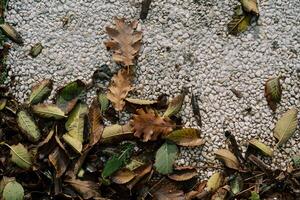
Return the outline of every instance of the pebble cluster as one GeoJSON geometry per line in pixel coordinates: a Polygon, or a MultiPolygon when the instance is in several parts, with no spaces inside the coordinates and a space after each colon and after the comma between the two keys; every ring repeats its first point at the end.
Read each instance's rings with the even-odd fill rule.
{"type": "MultiPolygon", "coordinates": [[[[211,0],[162,0],[152,2],[147,20],[141,21],[139,27],[143,32],[143,45],[137,65],[135,85],[136,89],[135,95],[141,98],[156,99],[162,92],[172,97],[179,93],[184,86],[199,97],[203,126],[200,133],[207,142],[202,148],[182,148],[177,164],[197,166],[201,177],[211,176],[213,170],[204,167],[211,163],[215,163],[214,153],[217,149],[226,147],[224,131],[230,130],[245,152],[248,140],[255,138],[274,148],[275,152],[274,156],[266,161],[274,168],[286,169],[293,155],[299,154],[300,146],[299,126],[293,137],[280,150],[275,148],[276,142],[272,131],[278,118],[293,105],[300,109],[300,0],[259,1],[260,17],[257,23],[244,33],[237,36],[228,35],[226,25],[230,20],[238,1],[234,0],[215,1],[211,0]],[[282,75],[283,94],[281,103],[275,114],[268,107],[264,95],[264,84],[267,79],[277,75],[282,75]],[[232,93],[231,88],[241,91],[243,98],[238,98],[232,93]]],[[[79,1],[11,0],[7,14],[7,21],[13,24],[23,37],[25,42],[24,46],[13,45],[9,58],[10,76],[14,76],[15,83],[13,87],[14,94],[21,102],[26,99],[32,85],[38,81],[47,78],[53,79],[57,88],[74,79],[90,80],[94,70],[106,63],[114,72],[118,68],[113,62],[103,43],[108,38],[104,28],[112,23],[114,16],[138,19],[142,0],[123,0],[79,1]],[[28,51],[36,42],[41,42],[44,48],[41,54],[35,58],[28,57],[28,51]]],[[[198,127],[192,113],[189,94],[186,98],[181,114],[186,127],[198,127]]]]}

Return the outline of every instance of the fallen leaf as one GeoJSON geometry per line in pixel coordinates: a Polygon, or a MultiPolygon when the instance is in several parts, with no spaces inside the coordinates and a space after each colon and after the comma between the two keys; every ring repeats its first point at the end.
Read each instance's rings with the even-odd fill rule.
{"type": "Polygon", "coordinates": [[[38,56],[42,51],[44,47],[43,46],[39,41],[38,43],[37,43],[31,47],[31,49],[29,53],[30,56],[34,58],[38,56]]]}
{"type": "Polygon", "coordinates": [[[124,18],[114,18],[116,27],[115,28],[107,27],[106,26],[106,30],[107,34],[112,38],[104,43],[107,48],[112,50],[113,52],[113,60],[118,64],[120,64],[124,66],[130,66],[134,65],[134,62],[138,55],[141,46],[142,32],[136,30],[137,24],[138,26],[138,21],[134,20],[130,24],[126,24],[124,18]]]}
{"type": "Polygon", "coordinates": [[[200,130],[192,128],[185,128],[177,130],[176,130],[164,137],[169,140],[170,140],[178,145],[183,146],[191,147],[203,145],[206,142],[202,139],[201,139],[199,134],[200,132],[200,130]]]}
{"type": "Polygon", "coordinates": [[[234,15],[232,19],[229,23],[228,26],[228,30],[229,34],[237,35],[238,34],[243,32],[247,30],[250,25],[251,21],[251,16],[247,15],[234,15]]]}
{"type": "Polygon", "coordinates": [[[52,118],[58,120],[58,119],[62,119],[66,117],[64,111],[62,111],[59,107],[54,104],[36,104],[38,105],[33,105],[32,108],[33,113],[34,113],[43,118],[52,118]]]}
{"type": "Polygon", "coordinates": [[[242,98],[243,96],[242,92],[234,88],[229,89],[231,90],[234,95],[238,98],[242,98]]]}
{"type": "Polygon", "coordinates": [[[30,96],[29,97],[28,103],[32,105],[39,103],[40,103],[46,99],[47,98],[48,98],[53,88],[53,81],[49,79],[46,79],[36,84],[32,87],[30,96]]]}
{"type": "Polygon", "coordinates": [[[129,71],[125,69],[120,69],[117,74],[114,75],[111,81],[110,85],[108,89],[107,97],[112,103],[112,104],[116,111],[122,111],[125,105],[125,101],[124,100],[128,94],[128,92],[132,90],[133,89],[131,86],[131,76],[129,71]]]}
{"type": "Polygon", "coordinates": [[[69,144],[73,149],[79,153],[81,152],[83,147],[82,145],[83,141],[84,121],[85,116],[87,113],[87,105],[82,103],[78,103],[75,108],[71,112],[65,125],[65,127],[68,132],[62,136],[65,142],[69,144]]]}
{"type": "Polygon", "coordinates": [[[4,98],[0,98],[0,111],[4,109],[6,105],[7,101],[8,100],[4,98]]]}
{"type": "Polygon", "coordinates": [[[223,184],[224,180],[224,177],[222,173],[218,172],[215,173],[208,179],[207,184],[207,190],[213,192],[214,192],[220,188],[223,184]]]}
{"type": "Polygon", "coordinates": [[[132,171],[136,169],[141,166],[145,165],[145,163],[137,158],[134,158],[124,167],[132,171]]]}
{"type": "Polygon", "coordinates": [[[270,147],[259,141],[255,139],[253,139],[249,141],[249,145],[250,145],[255,148],[257,149],[264,155],[272,157],[273,155],[273,151],[270,147]]]}
{"type": "Polygon", "coordinates": [[[157,101],[153,100],[142,99],[130,98],[126,98],[125,100],[130,103],[132,104],[141,105],[151,105],[157,103],[157,101]]]}
{"type": "Polygon", "coordinates": [[[119,184],[123,184],[127,183],[133,179],[136,175],[130,170],[126,168],[124,168],[117,171],[117,172],[113,174],[111,178],[113,182],[119,184]]]}
{"type": "Polygon", "coordinates": [[[103,124],[101,112],[98,101],[97,99],[94,99],[89,109],[88,117],[89,119],[90,127],[89,144],[90,147],[95,145],[100,139],[103,132],[103,124]]]}
{"type": "Polygon", "coordinates": [[[192,92],[191,100],[192,110],[197,123],[199,127],[202,127],[202,121],[200,111],[199,105],[197,100],[197,96],[193,96],[195,95],[192,92]]]}
{"type": "Polygon", "coordinates": [[[101,196],[99,192],[100,192],[100,186],[98,183],[91,181],[87,181],[76,179],[70,179],[63,181],[73,187],[82,197],[84,199],[91,199],[91,198],[95,199],[99,197],[100,198],[101,196]]]}
{"type": "Polygon", "coordinates": [[[54,167],[56,172],[55,174],[56,178],[58,178],[62,176],[65,172],[68,166],[69,162],[69,158],[65,151],[61,148],[58,145],[48,157],[50,162],[53,166],[54,167]]]}
{"type": "Polygon", "coordinates": [[[25,147],[20,143],[19,144],[10,146],[6,145],[10,148],[11,151],[10,152],[12,156],[11,158],[12,162],[16,164],[18,166],[23,169],[29,169],[32,165],[32,157],[31,155],[25,147]]]}
{"type": "Polygon", "coordinates": [[[145,164],[141,166],[140,166],[137,168],[133,170],[133,171],[135,175],[134,179],[132,180],[128,183],[126,185],[129,190],[132,190],[134,186],[142,180],[144,179],[144,177],[152,171],[152,165],[150,164],[145,164]]]}
{"type": "Polygon", "coordinates": [[[240,174],[236,174],[232,180],[231,179],[230,184],[231,192],[235,195],[242,191],[243,189],[244,183],[242,178],[240,174]]]}
{"type": "Polygon", "coordinates": [[[102,114],[106,112],[109,106],[109,101],[106,95],[101,93],[98,95],[98,99],[100,106],[100,110],[102,114]]]}
{"type": "Polygon", "coordinates": [[[185,167],[176,167],[173,172],[172,174],[168,175],[168,176],[171,180],[178,181],[185,181],[189,180],[198,175],[197,170],[193,167],[187,166],[183,166],[185,167]]]}
{"type": "Polygon", "coordinates": [[[122,125],[116,124],[108,126],[105,127],[103,131],[102,137],[103,139],[107,139],[123,135],[127,134],[131,134],[133,132],[132,129],[131,125],[128,123],[129,124],[122,125]]]}
{"type": "Polygon", "coordinates": [[[183,104],[185,96],[185,93],[181,94],[175,97],[169,102],[168,107],[164,114],[163,113],[163,117],[170,117],[177,114],[180,110],[183,104]]]}
{"type": "Polygon", "coordinates": [[[164,175],[169,174],[173,172],[173,164],[178,154],[178,149],[176,145],[166,142],[157,150],[155,158],[155,163],[154,165],[156,169],[159,173],[164,174],[164,175]]]}
{"type": "Polygon", "coordinates": [[[239,170],[240,166],[239,162],[235,155],[233,153],[226,149],[220,149],[215,152],[216,158],[222,161],[225,165],[226,166],[229,168],[239,170]]]}
{"type": "Polygon", "coordinates": [[[14,177],[8,177],[4,176],[1,178],[0,185],[0,196],[2,196],[2,193],[4,188],[7,184],[8,183],[16,180],[15,179],[14,177]]]}
{"type": "Polygon", "coordinates": [[[265,96],[267,100],[269,107],[274,111],[276,110],[277,106],[277,104],[281,101],[282,91],[280,81],[280,77],[276,77],[268,80],[265,84],[265,96]]]}
{"type": "Polygon", "coordinates": [[[256,15],[259,15],[258,5],[257,0],[240,0],[243,8],[245,12],[252,13],[256,15]]]}
{"type": "Polygon", "coordinates": [[[153,1],[151,0],[143,0],[142,2],[142,6],[140,14],[140,18],[141,20],[145,20],[147,17],[151,2],[153,1]]]}
{"type": "Polygon", "coordinates": [[[153,191],[154,200],[185,200],[185,196],[183,191],[178,189],[176,185],[173,183],[167,180],[166,180],[164,181],[163,181],[155,187],[154,187],[153,191]]]}
{"type": "Polygon", "coordinates": [[[212,195],[211,200],[226,200],[229,198],[226,198],[228,193],[229,193],[230,189],[228,185],[225,186],[220,188],[212,195]]]}
{"type": "Polygon", "coordinates": [[[40,139],[41,135],[41,134],[38,127],[37,126],[33,118],[29,115],[27,111],[23,110],[22,110],[17,113],[17,122],[19,127],[22,131],[27,137],[30,141],[35,142],[36,142],[40,139]]]}
{"type": "Polygon", "coordinates": [[[3,200],[23,200],[24,198],[24,190],[21,184],[14,180],[15,181],[11,181],[6,184],[3,190],[3,196],[2,194],[3,200]]]}
{"type": "Polygon", "coordinates": [[[134,136],[141,138],[143,138],[144,143],[145,142],[149,140],[157,140],[159,135],[166,135],[171,132],[173,128],[173,124],[170,119],[162,117],[161,117],[151,109],[146,110],[146,111],[142,109],[137,109],[137,114],[133,116],[133,120],[131,120],[131,124],[133,128],[134,132],[134,136]]]}
{"type": "Polygon", "coordinates": [[[275,139],[276,137],[278,141],[277,145],[280,146],[285,143],[286,143],[289,138],[292,137],[297,127],[298,123],[297,118],[298,110],[294,107],[295,108],[291,108],[289,111],[285,112],[277,122],[275,126],[274,133],[275,139]]]}
{"type": "Polygon", "coordinates": [[[254,191],[251,191],[251,197],[250,195],[249,200],[260,200],[260,197],[258,193],[254,191]]]}
{"type": "Polygon", "coordinates": [[[23,45],[23,40],[20,34],[8,23],[4,23],[0,25],[0,27],[5,35],[9,38],[14,42],[20,45],[23,45]]]}
{"type": "Polygon", "coordinates": [[[73,109],[77,102],[79,98],[79,97],[85,89],[86,85],[80,80],[76,80],[76,81],[71,82],[66,85],[57,91],[56,98],[56,105],[66,113],[64,114],[67,114],[73,109]]]}

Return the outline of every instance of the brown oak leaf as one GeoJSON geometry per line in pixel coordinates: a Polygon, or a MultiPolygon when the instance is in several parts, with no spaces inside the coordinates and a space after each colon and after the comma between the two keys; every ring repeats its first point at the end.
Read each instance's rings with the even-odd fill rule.
{"type": "Polygon", "coordinates": [[[115,28],[107,27],[106,26],[106,31],[111,38],[110,40],[104,42],[104,43],[108,50],[112,50],[113,52],[113,59],[115,62],[124,66],[130,66],[134,65],[134,60],[135,60],[137,56],[141,46],[142,32],[136,30],[138,23],[139,22],[135,20],[130,23],[131,24],[126,24],[124,18],[115,18],[115,28]]]}
{"type": "Polygon", "coordinates": [[[109,90],[107,94],[107,98],[111,101],[116,111],[120,111],[124,109],[125,103],[124,99],[125,99],[129,91],[130,91],[134,88],[131,87],[131,78],[130,71],[126,69],[120,69],[117,74],[115,74],[112,78],[109,88],[108,87],[109,90]]]}
{"type": "Polygon", "coordinates": [[[141,138],[143,138],[144,143],[145,142],[149,140],[157,140],[159,135],[166,135],[172,131],[174,126],[172,122],[169,118],[159,116],[154,110],[150,109],[146,110],[146,111],[142,109],[137,109],[137,114],[133,116],[133,120],[131,122],[134,132],[134,136],[141,138]]]}

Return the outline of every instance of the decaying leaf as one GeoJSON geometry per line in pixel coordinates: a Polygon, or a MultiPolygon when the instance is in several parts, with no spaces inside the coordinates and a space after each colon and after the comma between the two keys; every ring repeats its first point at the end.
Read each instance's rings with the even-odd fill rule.
{"type": "Polygon", "coordinates": [[[30,56],[34,58],[38,56],[42,51],[44,47],[43,46],[39,41],[38,43],[37,43],[33,46],[32,46],[30,51],[29,54],[30,56]]]}
{"type": "Polygon", "coordinates": [[[180,110],[183,104],[185,96],[185,93],[181,94],[175,97],[169,102],[168,107],[164,114],[163,113],[163,117],[169,117],[177,114],[180,110]]]}
{"type": "Polygon", "coordinates": [[[185,200],[185,196],[183,191],[178,189],[176,185],[173,183],[167,180],[166,180],[164,181],[163,181],[154,188],[153,189],[153,195],[155,200],[185,200]]]}
{"type": "Polygon", "coordinates": [[[152,171],[152,165],[150,164],[145,164],[141,166],[140,166],[134,170],[133,171],[135,175],[134,179],[132,180],[128,183],[126,185],[129,190],[132,190],[134,186],[138,183],[143,180],[144,177],[152,171]]]}
{"type": "Polygon", "coordinates": [[[228,26],[228,32],[231,34],[236,35],[243,32],[247,30],[251,23],[251,16],[247,15],[234,15],[232,19],[229,23],[228,26]]]}
{"type": "Polygon", "coordinates": [[[276,139],[277,137],[278,142],[277,145],[280,146],[288,141],[289,138],[292,137],[297,127],[298,123],[297,118],[298,110],[294,107],[289,110],[282,115],[277,122],[274,131],[274,135],[276,139]]]}
{"type": "Polygon", "coordinates": [[[111,178],[114,183],[120,184],[124,184],[129,182],[130,181],[136,176],[135,173],[130,170],[126,168],[124,168],[117,171],[117,172],[113,174],[111,178]]]}
{"type": "Polygon", "coordinates": [[[104,43],[109,50],[110,48],[113,52],[113,59],[115,62],[124,66],[130,66],[134,65],[134,62],[137,56],[141,46],[142,32],[136,30],[137,24],[138,26],[138,21],[134,20],[130,24],[126,24],[124,18],[118,19],[120,18],[114,18],[116,27],[115,28],[107,27],[106,26],[106,30],[107,34],[112,38],[104,43]]]}
{"type": "Polygon", "coordinates": [[[176,145],[171,143],[166,142],[157,150],[155,158],[155,163],[154,165],[157,171],[162,174],[169,174],[173,172],[173,164],[178,154],[178,149],[176,145]]]}
{"type": "Polygon", "coordinates": [[[109,90],[107,94],[107,98],[112,102],[112,104],[116,111],[122,111],[125,105],[125,101],[124,100],[126,97],[129,91],[130,91],[134,88],[131,87],[131,76],[129,70],[124,69],[120,69],[116,75],[114,75],[111,81],[109,88],[108,87],[109,90]]]}
{"type": "Polygon", "coordinates": [[[78,103],[74,109],[72,111],[65,125],[66,130],[68,131],[67,133],[63,135],[63,139],[76,151],[79,153],[81,152],[83,147],[82,145],[83,141],[84,121],[85,116],[87,113],[87,105],[82,103],[78,103]]]}
{"type": "Polygon", "coordinates": [[[252,13],[256,15],[259,15],[258,5],[257,0],[240,0],[243,8],[245,12],[252,13]]]}
{"type": "Polygon", "coordinates": [[[151,105],[156,103],[158,102],[154,100],[140,99],[130,98],[126,98],[125,100],[130,103],[132,104],[141,105],[151,105]]]}
{"type": "Polygon", "coordinates": [[[101,196],[99,192],[100,192],[100,186],[98,183],[91,181],[87,181],[76,179],[69,179],[64,181],[66,183],[73,187],[82,197],[84,199],[89,199],[94,198],[92,199],[100,198],[101,196]]]}
{"type": "Polygon", "coordinates": [[[0,27],[5,35],[9,38],[14,42],[18,44],[23,45],[23,40],[21,36],[11,25],[7,23],[4,23],[0,25],[0,27]]]}
{"type": "Polygon", "coordinates": [[[249,145],[250,145],[255,148],[257,149],[264,155],[272,157],[273,155],[273,151],[270,147],[259,141],[255,139],[253,139],[249,141],[249,145]]]}
{"type": "Polygon", "coordinates": [[[43,118],[50,118],[57,119],[62,119],[66,117],[64,111],[59,108],[59,107],[54,104],[36,104],[38,105],[33,105],[32,108],[33,113],[34,113],[43,118]]]}
{"type": "Polygon", "coordinates": [[[109,106],[109,101],[106,95],[101,93],[98,95],[98,100],[100,105],[100,109],[102,114],[105,113],[109,106]]]}
{"type": "Polygon", "coordinates": [[[24,190],[21,184],[14,180],[9,182],[5,185],[5,186],[3,190],[3,196],[2,194],[3,200],[23,200],[24,198],[24,190]]]}
{"type": "Polygon", "coordinates": [[[29,115],[27,111],[23,110],[22,110],[17,113],[17,122],[19,127],[22,131],[27,137],[30,141],[35,142],[36,142],[40,139],[41,135],[41,134],[38,127],[37,126],[33,118],[29,115]]]}
{"type": "Polygon", "coordinates": [[[172,174],[168,175],[169,178],[176,181],[184,181],[189,180],[198,175],[197,170],[193,167],[187,166],[183,166],[185,167],[176,167],[173,172],[172,174]]]}
{"type": "Polygon", "coordinates": [[[11,159],[15,164],[21,168],[25,169],[29,169],[32,165],[32,157],[31,155],[25,147],[20,143],[19,144],[10,146],[9,147],[11,151],[10,152],[12,156],[11,159]]]}
{"type": "Polygon", "coordinates": [[[228,192],[229,194],[230,188],[228,185],[224,185],[226,186],[220,188],[212,195],[211,200],[226,200],[228,199],[227,196],[228,192]]]}
{"type": "Polygon", "coordinates": [[[49,79],[46,79],[36,84],[32,87],[30,96],[29,97],[28,103],[32,105],[35,104],[40,103],[46,99],[50,94],[52,90],[53,86],[53,81],[49,79]]]}
{"type": "Polygon", "coordinates": [[[240,174],[236,174],[234,178],[230,181],[230,185],[231,191],[233,194],[237,194],[243,190],[244,183],[242,178],[240,174]]]}
{"type": "Polygon", "coordinates": [[[185,128],[177,130],[176,130],[167,135],[165,138],[172,141],[181,146],[186,146],[190,147],[203,145],[206,142],[202,139],[201,139],[199,134],[200,132],[200,130],[192,128],[185,128]]]}
{"type": "Polygon", "coordinates": [[[170,119],[162,117],[159,116],[154,110],[150,109],[146,110],[146,111],[142,109],[138,109],[136,116],[135,114],[132,121],[131,119],[131,124],[133,128],[134,132],[134,136],[141,138],[143,138],[143,141],[153,140],[157,140],[159,135],[166,135],[171,132],[173,128],[173,124],[170,119]]]}
{"type": "Polygon", "coordinates": [[[66,85],[57,91],[56,98],[56,105],[66,113],[64,114],[67,114],[73,109],[77,102],[79,98],[79,97],[85,89],[86,85],[81,80],[78,80],[71,82],[66,85]]]}
{"type": "Polygon", "coordinates": [[[97,99],[94,99],[89,109],[88,117],[89,119],[90,127],[89,146],[92,146],[96,144],[100,139],[103,132],[103,125],[101,112],[98,101],[97,99]]]}
{"type": "Polygon", "coordinates": [[[61,147],[57,146],[49,156],[48,155],[49,160],[55,169],[56,173],[57,174],[55,174],[57,178],[62,176],[65,172],[68,166],[69,160],[69,158],[65,151],[61,147]]]}
{"type": "Polygon", "coordinates": [[[228,150],[226,149],[220,149],[215,152],[216,158],[222,161],[225,165],[226,166],[229,168],[239,170],[240,166],[240,164],[238,160],[234,154],[228,150]]]}
{"type": "Polygon", "coordinates": [[[224,177],[222,173],[218,172],[215,173],[208,179],[207,184],[207,190],[213,192],[214,192],[219,189],[222,185],[224,181],[224,177]]]}
{"type": "Polygon", "coordinates": [[[123,135],[128,134],[134,133],[133,132],[131,125],[128,123],[129,124],[121,125],[115,124],[110,126],[106,126],[103,131],[102,137],[103,139],[107,139],[123,135]]]}
{"type": "Polygon", "coordinates": [[[276,77],[274,78],[270,78],[265,84],[265,96],[267,100],[269,107],[274,111],[276,110],[277,106],[277,104],[281,101],[282,91],[281,85],[280,82],[280,77],[276,77]]]}

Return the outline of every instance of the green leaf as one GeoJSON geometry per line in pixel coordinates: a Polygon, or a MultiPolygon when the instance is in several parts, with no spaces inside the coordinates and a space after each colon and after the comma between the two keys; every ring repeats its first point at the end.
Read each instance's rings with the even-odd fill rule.
{"type": "Polygon", "coordinates": [[[169,102],[168,107],[164,114],[163,113],[163,117],[170,117],[177,114],[180,110],[183,104],[185,96],[185,94],[181,94],[175,97],[169,102]]]}
{"type": "Polygon", "coordinates": [[[4,186],[3,195],[3,200],[23,200],[24,198],[24,190],[21,184],[16,181],[12,181],[8,183],[7,183],[5,187],[4,186]]]}
{"type": "Polygon", "coordinates": [[[50,94],[53,88],[53,84],[52,80],[48,79],[47,79],[38,83],[32,87],[30,96],[29,97],[28,103],[32,105],[35,104],[40,103],[46,99],[50,94]]]}
{"type": "Polygon", "coordinates": [[[250,195],[249,200],[260,200],[260,197],[258,193],[254,191],[251,191],[251,197],[250,195]]]}
{"type": "Polygon", "coordinates": [[[44,47],[43,46],[39,41],[38,43],[37,43],[33,46],[32,47],[29,53],[30,56],[34,58],[38,56],[42,51],[44,47]]]}
{"type": "Polygon", "coordinates": [[[200,132],[200,130],[192,128],[185,128],[177,130],[176,130],[167,135],[165,138],[172,141],[178,145],[183,146],[189,146],[187,147],[198,146],[203,145],[205,141],[202,139],[201,139],[199,134],[200,132]]]}
{"type": "Polygon", "coordinates": [[[173,164],[176,158],[178,153],[178,149],[176,145],[171,143],[165,142],[158,150],[156,153],[155,162],[154,166],[155,166],[157,171],[162,174],[169,174],[173,172],[173,164]]]}
{"type": "Polygon", "coordinates": [[[278,141],[277,145],[280,146],[285,143],[286,143],[289,138],[292,137],[297,127],[298,122],[297,120],[297,116],[298,112],[296,108],[295,107],[289,110],[290,111],[285,112],[277,122],[274,131],[274,135],[278,140],[278,141]]]}
{"type": "Polygon", "coordinates": [[[1,98],[0,101],[0,111],[4,109],[6,105],[7,101],[7,99],[3,98],[1,98]]]}
{"type": "Polygon", "coordinates": [[[98,100],[100,105],[100,109],[102,114],[106,112],[109,106],[109,101],[106,95],[102,93],[101,92],[98,96],[98,100]]]}
{"type": "Polygon", "coordinates": [[[35,142],[36,142],[40,139],[41,135],[39,130],[34,120],[27,112],[28,111],[23,110],[19,112],[18,111],[17,117],[17,121],[18,125],[22,131],[28,138],[30,141],[35,142]]]}
{"type": "Polygon", "coordinates": [[[81,95],[85,88],[85,84],[80,80],[76,80],[76,81],[69,83],[58,91],[57,94],[56,101],[56,105],[60,108],[65,112],[65,114],[69,113],[74,107],[76,104],[80,95],[81,95]]]}
{"type": "Polygon", "coordinates": [[[32,163],[32,157],[31,155],[25,147],[20,143],[19,144],[10,146],[8,145],[7,145],[10,149],[11,150],[10,152],[12,156],[12,158],[11,158],[14,163],[21,168],[25,169],[29,169],[31,167],[32,163]]]}
{"type": "Polygon", "coordinates": [[[105,164],[104,168],[102,172],[102,178],[106,179],[106,178],[110,176],[115,172],[125,165],[128,161],[133,151],[134,147],[134,145],[130,143],[129,143],[122,148],[122,152],[118,155],[113,155],[105,164]]]}
{"type": "Polygon", "coordinates": [[[296,168],[300,167],[300,155],[295,155],[297,156],[293,156],[292,159],[293,162],[295,167],[298,167],[296,168]]]}
{"type": "Polygon", "coordinates": [[[219,189],[222,185],[224,180],[224,177],[222,173],[218,172],[215,173],[208,179],[207,184],[207,190],[213,192],[214,192],[219,189]]]}
{"type": "Polygon", "coordinates": [[[66,130],[68,131],[67,133],[63,135],[63,139],[76,151],[79,153],[82,151],[83,136],[85,116],[87,113],[87,109],[88,111],[87,105],[82,103],[78,103],[74,109],[72,111],[65,125],[66,130]]]}
{"type": "Polygon", "coordinates": [[[236,174],[238,175],[235,175],[234,179],[230,181],[230,185],[232,193],[236,195],[237,194],[243,190],[243,180],[240,174],[236,174]]]}
{"type": "Polygon", "coordinates": [[[273,150],[269,147],[263,143],[255,139],[253,139],[249,141],[249,144],[253,147],[257,149],[264,155],[272,157],[273,155],[273,150]]]}
{"type": "Polygon", "coordinates": [[[251,21],[251,16],[247,15],[234,15],[232,19],[229,23],[228,26],[228,30],[229,34],[237,35],[238,34],[243,32],[247,30],[250,25],[251,21]]]}
{"type": "Polygon", "coordinates": [[[34,113],[43,118],[49,118],[58,119],[62,119],[66,117],[63,111],[58,107],[54,104],[39,104],[37,105],[33,105],[32,108],[33,113],[34,113]]]}
{"type": "Polygon", "coordinates": [[[276,110],[277,106],[277,104],[281,101],[282,91],[281,85],[280,82],[280,77],[276,77],[268,80],[265,84],[265,96],[267,100],[269,107],[274,111],[276,110]]]}

